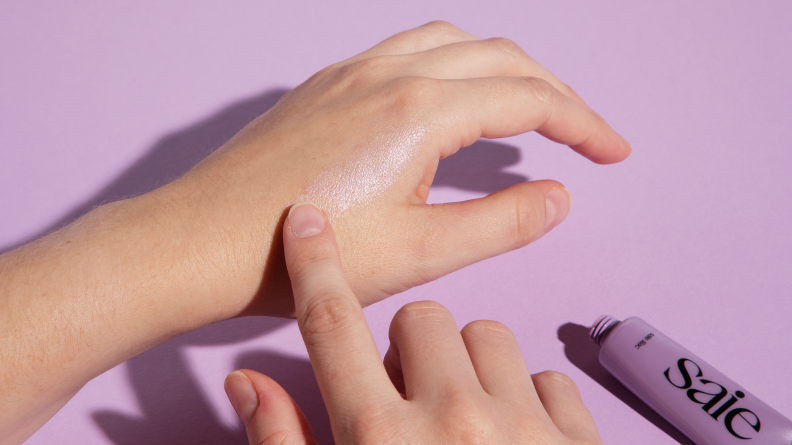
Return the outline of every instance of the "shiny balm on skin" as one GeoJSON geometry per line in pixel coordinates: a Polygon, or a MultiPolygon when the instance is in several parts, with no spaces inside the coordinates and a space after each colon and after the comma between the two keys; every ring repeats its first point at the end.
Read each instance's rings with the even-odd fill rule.
{"type": "Polygon", "coordinates": [[[590,330],[591,339],[601,346],[599,360],[603,367],[646,403],[697,444],[702,445],[758,444],[777,445],[792,445],[792,421],[786,418],[703,360],[639,318],[632,317],[619,321],[607,316],[601,316],[590,330]]]}
{"type": "Polygon", "coordinates": [[[389,128],[367,140],[362,141],[350,147],[349,151],[326,170],[320,173],[316,178],[294,202],[310,201],[316,204],[330,216],[338,216],[360,204],[369,203],[383,195],[396,181],[399,176],[420,151],[425,142],[425,129],[417,125],[410,125],[405,127],[389,128]]]}

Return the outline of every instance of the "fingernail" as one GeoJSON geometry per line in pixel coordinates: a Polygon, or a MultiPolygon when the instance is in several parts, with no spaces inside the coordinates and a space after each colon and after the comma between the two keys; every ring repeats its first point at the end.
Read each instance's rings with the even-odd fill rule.
{"type": "Polygon", "coordinates": [[[259,404],[258,396],[249,379],[245,374],[239,371],[234,371],[227,376],[224,385],[225,390],[232,405],[241,420],[247,425],[252,418],[255,411],[259,404]]]}
{"type": "Polygon", "coordinates": [[[548,232],[561,223],[567,216],[570,210],[572,201],[572,197],[569,191],[565,188],[561,186],[553,188],[547,192],[546,199],[545,232],[548,232]]]}
{"type": "Polygon", "coordinates": [[[316,206],[308,202],[304,202],[293,205],[289,214],[289,226],[297,238],[304,238],[314,236],[324,231],[326,226],[324,215],[316,206]]]}

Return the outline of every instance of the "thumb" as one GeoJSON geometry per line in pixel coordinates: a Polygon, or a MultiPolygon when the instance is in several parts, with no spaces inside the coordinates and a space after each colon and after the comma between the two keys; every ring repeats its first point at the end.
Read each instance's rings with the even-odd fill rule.
{"type": "Polygon", "coordinates": [[[250,445],[280,444],[289,445],[316,444],[310,426],[298,406],[283,388],[272,379],[260,373],[249,370],[237,370],[228,375],[224,383],[225,390],[232,405],[245,426],[250,445]]]}
{"type": "Polygon", "coordinates": [[[433,252],[418,252],[419,257],[417,263],[423,272],[422,276],[432,280],[474,263],[527,245],[543,236],[563,221],[571,210],[572,198],[568,190],[556,181],[542,180],[513,185],[483,198],[460,202],[425,206],[418,209],[417,225],[424,238],[432,240],[430,245],[433,252]]]}

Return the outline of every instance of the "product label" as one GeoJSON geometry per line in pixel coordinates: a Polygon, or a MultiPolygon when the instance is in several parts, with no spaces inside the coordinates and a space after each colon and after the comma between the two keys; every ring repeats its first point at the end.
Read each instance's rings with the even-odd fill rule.
{"type": "Polygon", "coordinates": [[[647,342],[653,338],[654,334],[650,332],[650,333],[643,337],[635,346],[636,349],[639,349],[647,344],[647,342]]]}
{"type": "Polygon", "coordinates": [[[732,393],[726,388],[720,384],[704,378],[703,372],[699,365],[687,358],[680,358],[677,362],[675,367],[670,367],[663,372],[667,381],[676,388],[686,391],[687,398],[693,403],[702,405],[702,410],[708,414],[714,421],[721,422],[731,435],[740,439],[751,439],[748,434],[754,432],[758,433],[762,425],[757,415],[751,410],[734,405],[746,396],[744,392],[737,390],[732,393]],[[728,395],[729,399],[721,403],[728,395]]]}

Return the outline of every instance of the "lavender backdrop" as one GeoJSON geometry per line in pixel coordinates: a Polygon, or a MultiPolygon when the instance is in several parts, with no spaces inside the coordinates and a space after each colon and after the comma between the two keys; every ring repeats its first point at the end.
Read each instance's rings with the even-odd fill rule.
{"type": "MultiPolygon", "coordinates": [[[[480,143],[443,162],[431,198],[433,202],[474,198],[524,179],[554,178],[563,182],[576,197],[570,218],[549,236],[527,248],[479,264],[371,307],[366,312],[382,353],[387,347],[387,327],[393,313],[409,300],[434,299],[449,307],[461,325],[478,318],[498,319],[514,330],[532,371],[561,370],[576,380],[607,444],[663,444],[687,441],[599,369],[583,328],[604,311],[620,317],[638,315],[690,348],[787,416],[792,416],[790,304],[792,153],[792,51],[792,3],[785,1],[707,2],[436,0],[292,2],[217,1],[75,2],[2,2],[0,17],[0,252],[42,234],[101,202],[145,191],[180,175],[292,87],[326,65],[354,54],[394,33],[434,19],[445,19],[479,36],[509,36],[571,86],[633,143],[634,153],[624,164],[600,167],[535,135],[480,143]]],[[[221,388],[224,375],[240,366],[255,368],[281,381],[307,413],[321,442],[331,443],[328,421],[298,331],[291,321],[248,318],[214,325],[162,345],[94,379],[27,444],[246,444],[244,434],[221,388]]]]}

